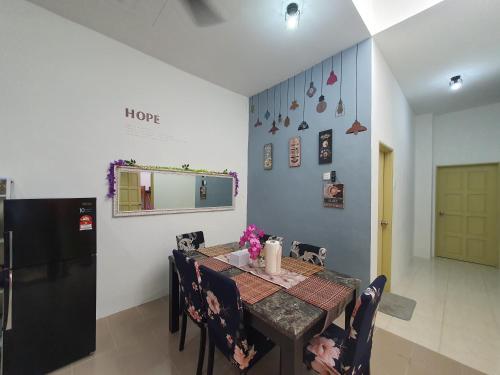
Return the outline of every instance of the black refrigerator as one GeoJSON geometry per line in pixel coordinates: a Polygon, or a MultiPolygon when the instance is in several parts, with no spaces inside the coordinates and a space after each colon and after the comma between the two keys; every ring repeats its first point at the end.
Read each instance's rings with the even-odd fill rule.
{"type": "Polygon", "coordinates": [[[47,373],[86,356],[95,351],[96,308],[96,198],[79,198],[75,199],[34,199],[6,200],[4,207],[4,250],[2,266],[3,311],[2,322],[2,373],[27,375],[47,373]]]}

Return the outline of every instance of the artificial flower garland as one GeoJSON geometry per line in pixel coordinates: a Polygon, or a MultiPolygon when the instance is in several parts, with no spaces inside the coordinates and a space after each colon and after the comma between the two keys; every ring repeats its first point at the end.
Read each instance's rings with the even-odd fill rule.
{"type": "Polygon", "coordinates": [[[132,159],[128,160],[119,159],[109,163],[107,178],[108,182],[108,191],[107,198],[112,198],[116,195],[116,191],[115,184],[116,186],[115,166],[121,166],[134,167],[139,169],[150,170],[175,171],[180,172],[191,172],[210,175],[225,174],[229,175],[233,178],[235,186],[234,194],[235,198],[239,192],[239,180],[237,172],[225,170],[221,172],[216,171],[212,171],[204,169],[195,169],[189,168],[189,164],[183,164],[182,167],[174,167],[152,166],[145,166],[136,164],[136,161],[132,159]]]}

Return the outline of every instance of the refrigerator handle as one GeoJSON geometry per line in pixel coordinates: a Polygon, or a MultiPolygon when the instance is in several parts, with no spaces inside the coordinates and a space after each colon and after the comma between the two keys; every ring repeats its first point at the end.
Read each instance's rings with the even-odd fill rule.
{"type": "MultiPolygon", "coordinates": [[[[12,270],[9,270],[8,274],[8,278],[7,282],[9,286],[8,289],[7,301],[4,300],[4,319],[3,323],[4,327],[4,330],[7,331],[12,329],[12,293],[13,279],[12,270]]],[[[4,298],[5,296],[5,291],[4,293],[4,298]]]]}
{"type": "Polygon", "coordinates": [[[9,253],[9,268],[12,269],[13,261],[13,231],[8,231],[9,253]]]}

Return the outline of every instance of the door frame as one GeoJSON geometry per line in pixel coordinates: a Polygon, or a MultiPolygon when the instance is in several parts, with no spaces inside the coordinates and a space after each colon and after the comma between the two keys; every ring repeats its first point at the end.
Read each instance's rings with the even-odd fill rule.
{"type": "MultiPolygon", "coordinates": [[[[486,162],[482,163],[454,164],[436,165],[433,174],[433,189],[432,206],[431,229],[432,241],[431,258],[437,258],[437,242],[438,238],[437,233],[437,224],[438,206],[437,204],[438,190],[437,182],[438,170],[443,168],[462,167],[487,166],[495,166],[497,170],[497,233],[500,233],[500,162],[486,162]]],[[[500,268],[500,235],[497,236],[497,251],[498,255],[497,266],[496,268],[500,268]]]]}
{"type": "Polygon", "coordinates": [[[392,277],[392,248],[393,238],[392,234],[393,220],[393,200],[394,150],[381,142],[379,144],[379,169],[381,164],[380,154],[384,154],[384,163],[383,180],[380,182],[380,169],[379,172],[378,185],[379,193],[378,198],[377,221],[377,238],[381,233],[383,238],[378,238],[377,245],[377,274],[386,274],[387,280],[385,290],[390,292],[392,277]],[[381,230],[380,216],[389,223],[381,230]],[[381,205],[384,212],[380,215],[381,205]],[[382,195],[379,191],[382,190],[382,195]]]}

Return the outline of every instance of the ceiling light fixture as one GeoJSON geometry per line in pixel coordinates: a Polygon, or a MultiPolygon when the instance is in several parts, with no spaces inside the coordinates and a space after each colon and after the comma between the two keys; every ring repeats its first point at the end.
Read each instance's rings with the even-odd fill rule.
{"type": "Polygon", "coordinates": [[[460,89],[463,85],[463,81],[461,77],[461,75],[457,75],[450,78],[449,86],[451,90],[455,91],[460,89]]]}
{"type": "Polygon", "coordinates": [[[300,15],[298,4],[294,2],[293,2],[289,4],[288,5],[286,9],[285,19],[286,23],[288,29],[295,29],[298,27],[300,15]]]}

